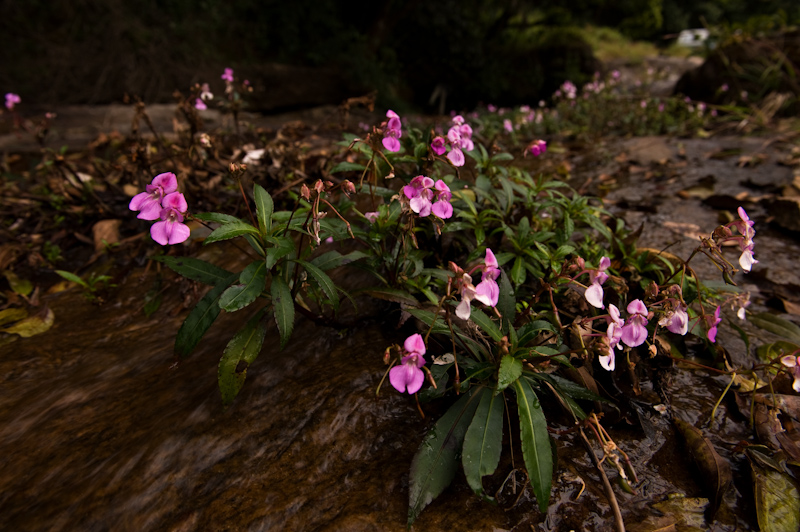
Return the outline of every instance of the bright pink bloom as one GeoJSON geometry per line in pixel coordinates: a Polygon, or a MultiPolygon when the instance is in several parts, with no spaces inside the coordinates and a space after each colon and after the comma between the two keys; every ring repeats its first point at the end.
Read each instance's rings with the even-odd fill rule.
{"type": "Polygon", "coordinates": [[[386,115],[389,120],[383,124],[384,130],[384,135],[382,142],[384,148],[391,152],[399,152],[401,147],[399,139],[402,135],[402,124],[398,115],[393,110],[388,110],[386,115]]]}
{"type": "Polygon", "coordinates": [[[195,108],[202,111],[207,110],[207,106],[206,105],[201,98],[197,98],[195,102],[195,108]]]}
{"type": "Polygon", "coordinates": [[[792,355],[787,355],[781,358],[781,362],[785,367],[791,368],[791,372],[794,378],[793,383],[793,388],[796,392],[800,392],[800,357],[790,354],[792,355]]]}
{"type": "Polygon", "coordinates": [[[538,156],[545,153],[546,149],[547,149],[547,145],[546,141],[542,140],[536,140],[530,144],[528,149],[533,156],[538,156]]]}
{"type": "Polygon", "coordinates": [[[453,213],[453,209],[450,201],[452,197],[451,191],[445,182],[441,180],[437,180],[435,184],[436,194],[437,199],[432,208],[432,213],[442,219],[447,219],[451,217],[453,213]]]}
{"type": "Polygon", "coordinates": [[[404,343],[405,350],[408,354],[402,358],[400,365],[396,366],[390,370],[389,375],[390,382],[393,387],[401,393],[407,392],[414,395],[421,388],[425,378],[424,372],[420,369],[425,363],[424,356],[426,349],[424,342],[420,334],[413,334],[406,339],[404,343]]]}
{"type": "Polygon", "coordinates": [[[431,212],[440,218],[446,219],[451,217],[453,211],[450,202],[452,195],[449,188],[442,180],[438,180],[434,186],[434,181],[428,177],[420,175],[416,177],[407,185],[403,189],[404,195],[408,198],[411,209],[422,217],[429,216],[431,212]],[[434,198],[437,201],[433,203],[434,198]]]}
{"type": "Polygon", "coordinates": [[[140,211],[136,218],[147,220],[155,220],[160,217],[162,209],[162,201],[166,195],[177,191],[177,179],[174,173],[168,172],[157,175],[150,184],[146,186],[146,192],[140,193],[133,197],[129,205],[129,209],[133,211],[140,211]]]}
{"type": "Polygon", "coordinates": [[[443,155],[446,151],[446,143],[445,138],[441,136],[436,136],[431,143],[431,147],[434,152],[438,155],[443,155]]]}
{"type": "Polygon", "coordinates": [[[631,347],[635,347],[644,343],[648,334],[646,327],[645,327],[648,322],[647,317],[647,311],[646,307],[642,301],[637,299],[628,304],[627,310],[630,315],[626,323],[621,329],[621,341],[631,347]]]}
{"type": "Polygon", "coordinates": [[[182,193],[174,192],[165,197],[162,202],[163,208],[160,216],[161,220],[153,224],[150,231],[152,239],[162,245],[171,245],[181,243],[188,239],[190,235],[190,230],[188,226],[182,223],[184,219],[183,214],[187,211],[188,205],[182,193]]]}
{"type": "Polygon", "coordinates": [[[15,105],[21,103],[21,99],[20,96],[14,93],[7,93],[5,96],[5,105],[8,110],[13,110],[15,105]]]}
{"type": "Polygon", "coordinates": [[[221,79],[225,80],[226,82],[231,83],[234,81],[233,69],[229,68],[225,68],[224,71],[225,72],[221,75],[221,79]]]}
{"type": "Polygon", "coordinates": [[[496,307],[499,297],[499,287],[496,280],[500,274],[500,270],[495,256],[490,248],[487,248],[484,263],[482,269],[482,281],[476,287],[476,292],[475,299],[488,306],[496,307]]]}
{"type": "Polygon", "coordinates": [[[713,317],[710,316],[706,316],[706,322],[709,327],[707,334],[708,339],[713,343],[715,340],[717,332],[717,326],[721,321],[720,313],[722,308],[718,306],[715,312],[713,317]]]}

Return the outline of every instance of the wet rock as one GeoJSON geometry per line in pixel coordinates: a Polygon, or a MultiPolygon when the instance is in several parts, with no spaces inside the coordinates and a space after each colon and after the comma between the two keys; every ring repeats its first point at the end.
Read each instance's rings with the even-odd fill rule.
{"type": "Polygon", "coordinates": [[[769,206],[769,211],[774,217],[774,222],[786,229],[793,231],[800,232],[800,198],[781,198],[771,202],[769,206]]]}
{"type": "Polygon", "coordinates": [[[623,143],[622,147],[627,153],[629,159],[644,165],[661,162],[672,158],[674,153],[673,148],[668,145],[665,137],[654,137],[639,137],[631,139],[623,143]]]}

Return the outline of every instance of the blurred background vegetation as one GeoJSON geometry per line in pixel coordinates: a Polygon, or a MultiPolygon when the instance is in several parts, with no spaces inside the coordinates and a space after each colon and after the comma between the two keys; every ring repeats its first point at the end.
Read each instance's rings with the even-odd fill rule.
{"type": "Polygon", "coordinates": [[[193,82],[218,82],[223,67],[232,66],[238,75],[251,79],[257,89],[254,106],[268,111],[331,102],[377,89],[380,103],[398,108],[436,109],[446,95],[446,108],[467,109],[479,102],[501,104],[532,103],[548,95],[566,78],[580,84],[604,66],[599,62],[617,54],[641,55],[669,49],[670,39],[683,29],[712,26],[725,38],[769,32],[800,23],[800,3],[796,0],[546,0],[535,2],[519,0],[439,0],[435,2],[415,0],[295,0],[291,2],[261,0],[2,0],[0,63],[0,92],[18,92],[28,104],[108,103],[122,100],[125,93],[153,103],[171,101],[175,89],[186,90],[193,82]]]}

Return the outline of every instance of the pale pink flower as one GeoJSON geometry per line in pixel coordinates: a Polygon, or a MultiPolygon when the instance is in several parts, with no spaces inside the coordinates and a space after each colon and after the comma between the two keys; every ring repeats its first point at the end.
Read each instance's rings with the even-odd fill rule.
{"type": "Polygon", "coordinates": [[[197,110],[201,110],[202,111],[207,110],[207,106],[203,101],[201,98],[197,98],[194,105],[197,110]]]}
{"type": "Polygon", "coordinates": [[[162,245],[171,245],[183,242],[189,238],[190,234],[190,230],[188,226],[183,223],[184,218],[183,214],[187,211],[188,206],[183,194],[177,192],[173,192],[164,197],[162,202],[163,208],[160,214],[161,220],[153,224],[150,231],[152,239],[162,245]]]}
{"type": "Polygon", "coordinates": [[[378,212],[368,212],[364,214],[365,218],[371,223],[375,223],[375,222],[378,218],[379,214],[378,212]]]}
{"type": "Polygon", "coordinates": [[[677,334],[684,335],[688,332],[688,314],[684,305],[680,304],[677,308],[672,311],[670,311],[663,317],[659,321],[659,325],[665,327],[672,332],[677,334]]]}
{"type": "Polygon", "coordinates": [[[627,309],[629,317],[626,323],[621,329],[621,341],[631,347],[635,347],[644,343],[648,334],[646,326],[648,322],[647,317],[647,311],[646,307],[642,301],[637,299],[628,304],[627,309]]]}
{"type": "Polygon", "coordinates": [[[503,122],[503,126],[506,131],[510,133],[513,132],[513,125],[511,120],[506,118],[503,122]]]}
{"type": "Polygon", "coordinates": [[[456,315],[461,319],[468,320],[471,314],[471,300],[475,298],[476,294],[476,289],[472,282],[471,276],[467,272],[464,272],[460,281],[460,289],[461,301],[456,308],[456,315]]]}
{"type": "Polygon", "coordinates": [[[400,364],[392,368],[389,372],[389,379],[392,386],[401,393],[415,394],[421,388],[425,378],[425,374],[421,369],[425,364],[424,354],[426,353],[426,348],[423,340],[420,334],[413,334],[406,339],[404,343],[405,350],[408,354],[403,357],[400,364]]]}
{"type": "Polygon", "coordinates": [[[233,69],[229,68],[225,68],[224,71],[225,72],[221,75],[221,79],[225,80],[226,82],[231,83],[234,81],[233,69]]]}
{"type": "Polygon", "coordinates": [[[598,269],[589,271],[590,279],[590,285],[584,294],[587,301],[593,306],[597,308],[604,308],[603,300],[604,294],[602,284],[609,278],[605,271],[610,265],[610,259],[607,257],[602,257],[600,261],[598,269]]]}
{"type": "Polygon", "coordinates": [[[454,148],[448,153],[447,158],[454,166],[459,167],[464,166],[465,162],[465,158],[463,152],[458,147],[454,148]]]}
{"type": "Polygon", "coordinates": [[[150,184],[146,186],[146,191],[138,194],[132,198],[129,204],[129,209],[133,211],[140,211],[136,218],[147,220],[155,220],[159,218],[162,210],[162,201],[166,195],[178,191],[177,179],[174,173],[168,172],[157,175],[150,184]]]}

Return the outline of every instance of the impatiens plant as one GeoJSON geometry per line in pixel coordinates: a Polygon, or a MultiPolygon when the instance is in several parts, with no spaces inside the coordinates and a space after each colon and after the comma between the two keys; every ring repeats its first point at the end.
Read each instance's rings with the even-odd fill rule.
{"type": "MultiPolygon", "coordinates": [[[[547,422],[555,418],[594,435],[621,480],[636,483],[625,454],[610,438],[591,409],[609,399],[585,387],[591,379],[610,381],[633,361],[668,360],[686,338],[707,346],[716,341],[723,305],[735,305],[743,319],[748,298],[737,291],[725,301],[724,290],[713,290],[697,278],[689,262],[700,253],[714,262],[729,282],[737,269],[727,258],[722,244],[736,241],[742,252],[738,265],[746,272],[754,266],[753,223],[740,207],[738,220],[717,228],[685,261],[670,261],[637,248],[630,235],[596,200],[579,195],[564,183],[508,165],[514,155],[488,147],[462,115],[453,117],[446,135],[436,135],[437,127],[417,128],[389,110],[386,119],[360,136],[347,135],[341,145],[344,153],[326,178],[298,184],[284,210],[277,210],[272,196],[258,182],[245,192],[243,165],[231,164],[230,176],[238,186],[246,218],[215,212],[190,214],[175,173],[161,173],[129,203],[140,219],[152,221],[151,237],[162,246],[189,240],[187,218],[210,228],[203,245],[238,239],[248,248],[248,259],[236,272],[190,257],[161,256],[156,259],[188,278],[212,286],[178,330],[174,352],[182,358],[190,355],[220,313],[250,309],[251,316],[225,347],[218,366],[218,383],[224,404],[230,404],[245,384],[246,370],[262,350],[269,320],[276,324],[282,349],[289,342],[297,313],[321,325],[336,324],[341,296],[367,295],[397,304],[407,331],[403,345],[392,345],[384,353],[389,390],[413,396],[421,411],[427,401],[446,401],[448,406],[423,439],[410,467],[408,525],[450,484],[460,464],[470,487],[486,501],[496,502],[498,470],[504,453],[522,453],[519,472],[528,479],[540,511],[547,510],[556,463],[547,422]],[[333,269],[354,265],[369,274],[372,284],[353,293],[334,282],[333,269]],[[347,240],[347,254],[335,247],[347,240]]],[[[796,375],[797,359],[785,356],[769,361],[770,368],[787,367],[796,375]]],[[[566,83],[561,89],[561,103],[580,101],[576,86],[566,83]]],[[[536,140],[517,153],[545,156],[546,141],[536,140]]],[[[226,95],[234,82],[233,72],[225,69],[226,95]]],[[[212,100],[197,86],[195,104],[212,100]]],[[[606,87],[598,80],[589,90],[602,94],[606,87]]],[[[508,117],[514,132],[522,121],[508,117]]],[[[526,109],[535,125],[538,112],[526,109]]]]}

